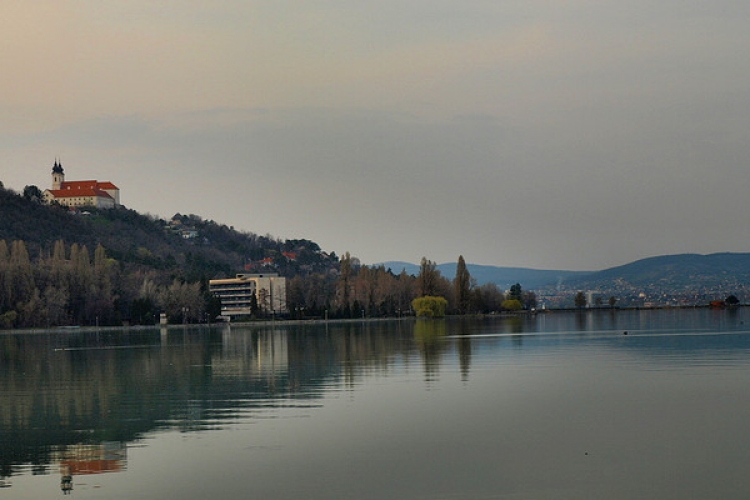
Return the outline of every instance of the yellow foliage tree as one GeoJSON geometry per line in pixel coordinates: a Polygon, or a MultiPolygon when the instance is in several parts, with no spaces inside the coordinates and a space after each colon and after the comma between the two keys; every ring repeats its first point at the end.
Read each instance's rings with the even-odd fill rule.
{"type": "Polygon", "coordinates": [[[513,311],[517,311],[522,310],[523,306],[520,300],[514,299],[509,299],[502,302],[501,307],[504,310],[513,311]]]}
{"type": "Polygon", "coordinates": [[[424,296],[414,299],[412,302],[412,308],[416,311],[416,315],[420,317],[444,317],[448,303],[446,299],[442,297],[432,296],[424,296]]]}

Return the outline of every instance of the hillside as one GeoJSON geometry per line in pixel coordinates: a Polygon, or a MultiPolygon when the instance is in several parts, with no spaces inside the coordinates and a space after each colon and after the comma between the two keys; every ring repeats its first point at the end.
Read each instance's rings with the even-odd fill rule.
{"type": "Polygon", "coordinates": [[[106,250],[108,256],[115,259],[127,268],[149,270],[190,281],[229,276],[242,271],[274,271],[286,276],[302,275],[313,272],[324,272],[336,266],[337,256],[323,252],[317,244],[308,240],[281,240],[249,233],[243,233],[212,221],[204,221],[199,216],[177,214],[169,221],[145,215],[124,207],[102,210],[89,208],[81,212],[72,212],[60,206],[47,206],[28,199],[12,191],[0,188],[0,240],[23,240],[32,258],[43,253],[50,253],[55,241],[62,240],[67,244],[75,243],[87,246],[91,252],[100,243],[106,250]]]}
{"type": "Polygon", "coordinates": [[[685,254],[660,256],[643,259],[621,266],[611,268],[570,279],[567,286],[591,289],[611,286],[618,283],[627,283],[631,286],[643,288],[657,285],[663,288],[681,289],[698,285],[704,287],[721,286],[731,284],[750,284],[750,253],[718,253],[709,255],[693,254],[685,254]]]}

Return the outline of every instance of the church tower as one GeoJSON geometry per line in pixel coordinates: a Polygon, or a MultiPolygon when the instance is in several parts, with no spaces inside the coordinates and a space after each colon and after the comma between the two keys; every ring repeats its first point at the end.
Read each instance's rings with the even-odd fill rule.
{"type": "Polygon", "coordinates": [[[56,158],[52,171],[52,190],[60,190],[64,181],[64,173],[63,168],[61,163],[56,158]]]}

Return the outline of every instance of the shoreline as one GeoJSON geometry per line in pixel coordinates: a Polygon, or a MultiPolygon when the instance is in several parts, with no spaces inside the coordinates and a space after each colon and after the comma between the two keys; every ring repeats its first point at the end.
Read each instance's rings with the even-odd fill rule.
{"type": "Polygon", "coordinates": [[[508,318],[551,314],[590,313],[645,311],[684,310],[706,309],[717,311],[733,311],[747,306],[742,304],[721,308],[714,308],[709,305],[683,306],[634,307],[612,308],[607,307],[576,309],[546,309],[531,311],[520,311],[486,314],[447,315],[441,318],[432,318],[412,316],[392,317],[375,317],[322,319],[318,318],[308,319],[267,319],[247,321],[156,325],[102,326],[79,326],[81,325],[0,330],[0,335],[53,333],[58,334],[86,332],[84,333],[126,330],[130,331],[151,330],[207,329],[226,327],[252,327],[267,328],[271,326],[290,326],[336,324],[401,322],[405,321],[459,319],[508,318]]]}

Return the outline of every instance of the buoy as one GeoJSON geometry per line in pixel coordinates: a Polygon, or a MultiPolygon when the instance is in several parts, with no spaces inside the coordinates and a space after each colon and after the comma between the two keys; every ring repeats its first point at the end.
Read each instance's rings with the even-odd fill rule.
{"type": "Polygon", "coordinates": [[[629,332],[625,331],[624,330],[623,335],[628,335],[628,333],[629,332]]]}

